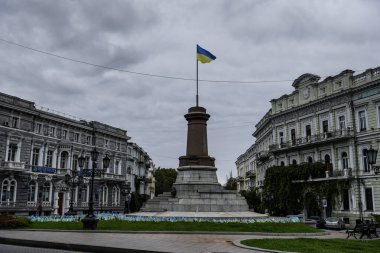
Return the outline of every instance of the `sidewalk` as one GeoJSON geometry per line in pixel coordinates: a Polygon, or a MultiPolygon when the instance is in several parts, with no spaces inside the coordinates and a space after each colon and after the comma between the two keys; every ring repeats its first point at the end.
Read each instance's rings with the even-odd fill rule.
{"type": "MultiPolygon", "coordinates": [[[[278,236],[249,235],[245,234],[239,235],[235,234],[231,235],[191,234],[166,234],[158,233],[146,234],[118,233],[66,232],[7,230],[0,230],[0,242],[8,244],[12,244],[43,247],[87,252],[116,253],[120,252],[153,253],[163,252],[188,253],[246,253],[261,252],[252,250],[240,248],[232,244],[233,241],[238,240],[260,238],[276,237],[278,236]]],[[[341,232],[331,231],[331,235],[317,236],[306,236],[309,238],[345,238],[346,234],[341,232]]],[[[293,238],[296,236],[281,236],[281,238],[293,238]]]]}

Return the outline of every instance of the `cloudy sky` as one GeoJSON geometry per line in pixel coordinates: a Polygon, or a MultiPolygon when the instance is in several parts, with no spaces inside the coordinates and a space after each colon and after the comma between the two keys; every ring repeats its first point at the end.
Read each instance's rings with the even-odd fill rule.
{"type": "Polygon", "coordinates": [[[231,82],[200,82],[200,105],[206,107],[211,116],[208,127],[209,143],[209,154],[216,158],[219,179],[223,184],[231,169],[236,176],[235,165],[236,158],[254,142],[252,135],[256,123],[270,108],[270,99],[292,92],[291,81],[304,73],[313,73],[323,77],[337,74],[346,68],[360,72],[366,69],[380,66],[379,0],[290,1],[282,0],[233,1],[227,0],[202,1],[92,0],[24,0],[0,0],[0,92],[9,94],[33,101],[38,105],[46,107],[87,120],[95,120],[126,129],[134,141],[148,152],[158,167],[178,167],[178,157],[185,154],[186,142],[186,122],[183,116],[189,107],[195,105],[195,81],[153,77],[99,68],[43,54],[4,42],[4,40],[72,59],[129,71],[189,79],[195,79],[197,43],[218,57],[213,63],[199,65],[199,78],[203,80],[231,82]]]}

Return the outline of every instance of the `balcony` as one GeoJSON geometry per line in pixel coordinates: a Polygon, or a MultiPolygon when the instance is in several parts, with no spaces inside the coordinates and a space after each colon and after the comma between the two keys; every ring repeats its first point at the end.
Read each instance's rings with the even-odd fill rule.
{"type": "Polygon", "coordinates": [[[339,140],[343,140],[351,138],[354,136],[354,132],[350,129],[344,129],[342,130],[338,130],[334,132],[330,132],[322,133],[310,136],[299,138],[286,142],[279,144],[270,145],[269,150],[270,152],[274,152],[274,153],[278,152],[294,150],[295,149],[304,148],[309,146],[313,146],[317,144],[322,144],[331,142],[339,140]]]}
{"type": "Polygon", "coordinates": [[[2,169],[6,170],[19,171],[25,171],[29,170],[25,167],[25,163],[23,162],[7,161],[3,161],[1,165],[2,169]]]}
{"type": "Polygon", "coordinates": [[[32,166],[32,172],[41,173],[54,174],[58,173],[57,172],[56,168],[47,167],[37,166],[32,166]]]}
{"type": "Polygon", "coordinates": [[[252,170],[250,170],[246,172],[246,177],[250,178],[251,179],[256,177],[256,173],[252,170]]]}
{"type": "Polygon", "coordinates": [[[269,159],[270,156],[268,151],[261,151],[256,154],[256,159],[262,162],[268,159],[269,159]]]}
{"type": "Polygon", "coordinates": [[[238,176],[237,178],[236,176],[236,181],[239,182],[243,182],[244,181],[244,177],[240,176],[238,176]]]}

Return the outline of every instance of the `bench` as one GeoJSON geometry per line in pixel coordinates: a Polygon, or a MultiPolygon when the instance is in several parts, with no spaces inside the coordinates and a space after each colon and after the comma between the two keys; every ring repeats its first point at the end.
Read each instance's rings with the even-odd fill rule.
{"type": "Polygon", "coordinates": [[[360,238],[358,239],[361,239],[366,235],[368,239],[372,239],[372,235],[376,236],[378,239],[379,237],[376,230],[377,229],[377,225],[373,223],[369,223],[371,224],[356,224],[354,228],[355,229],[348,229],[346,230],[347,236],[346,240],[347,239],[351,236],[352,236],[356,239],[357,239],[356,234],[360,234],[360,238]]]}

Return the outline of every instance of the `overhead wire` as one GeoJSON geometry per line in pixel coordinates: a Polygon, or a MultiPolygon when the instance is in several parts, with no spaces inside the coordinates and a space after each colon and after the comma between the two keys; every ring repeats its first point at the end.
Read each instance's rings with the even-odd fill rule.
{"type": "MultiPolygon", "coordinates": [[[[105,69],[128,73],[138,75],[152,77],[168,79],[180,80],[185,81],[196,81],[196,79],[192,78],[181,77],[164,75],[154,74],[134,71],[123,69],[102,65],[72,58],[56,54],[39,49],[38,49],[11,41],[5,39],[0,37],[0,41],[12,45],[16,46],[36,52],[47,55],[65,60],[74,62],[91,66],[105,69]]],[[[250,81],[228,80],[218,80],[202,79],[197,80],[201,82],[216,83],[235,83],[248,84],[269,83],[273,83],[293,81],[292,79],[286,80],[270,80],[250,81]]]]}

